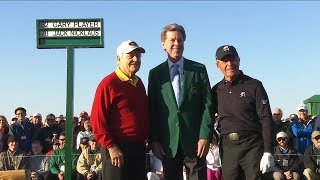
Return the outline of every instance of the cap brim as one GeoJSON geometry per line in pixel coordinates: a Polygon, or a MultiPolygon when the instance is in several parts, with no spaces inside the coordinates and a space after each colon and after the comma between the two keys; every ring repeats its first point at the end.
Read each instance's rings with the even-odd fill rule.
{"type": "Polygon", "coordinates": [[[145,49],[141,47],[139,47],[132,50],[139,49],[141,53],[145,53],[145,49]]]}
{"type": "Polygon", "coordinates": [[[313,136],[313,140],[314,139],[319,136],[320,136],[320,134],[316,134],[318,135],[313,136]]]}
{"type": "Polygon", "coordinates": [[[228,52],[224,53],[224,54],[219,56],[218,58],[218,56],[216,57],[218,60],[222,60],[225,56],[230,55],[237,56],[235,54],[230,52],[228,52]]]}

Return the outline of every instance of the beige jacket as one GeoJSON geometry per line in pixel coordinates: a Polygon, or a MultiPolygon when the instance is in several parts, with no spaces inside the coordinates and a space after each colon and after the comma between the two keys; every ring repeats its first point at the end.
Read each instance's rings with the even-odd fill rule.
{"type": "Polygon", "coordinates": [[[92,171],[96,173],[97,175],[97,172],[101,171],[102,167],[101,155],[100,150],[98,151],[94,154],[92,154],[90,147],[88,147],[81,153],[78,159],[77,166],[76,168],[79,173],[83,175],[88,172],[92,171]]]}

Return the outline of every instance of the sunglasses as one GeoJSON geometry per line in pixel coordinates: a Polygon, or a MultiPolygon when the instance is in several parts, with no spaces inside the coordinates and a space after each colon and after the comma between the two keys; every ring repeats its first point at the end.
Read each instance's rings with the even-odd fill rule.
{"type": "Polygon", "coordinates": [[[58,139],[61,141],[65,141],[65,139],[58,139]]]}
{"type": "Polygon", "coordinates": [[[282,141],[286,141],[286,138],[278,138],[277,140],[278,142],[282,141]]]}
{"type": "Polygon", "coordinates": [[[279,114],[275,114],[277,113],[273,114],[274,115],[281,115],[279,114]]]}

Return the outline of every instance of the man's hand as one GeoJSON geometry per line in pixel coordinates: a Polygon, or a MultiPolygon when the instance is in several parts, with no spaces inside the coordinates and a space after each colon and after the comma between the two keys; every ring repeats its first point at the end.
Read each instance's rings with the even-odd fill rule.
{"type": "Polygon", "coordinates": [[[285,172],[284,173],[285,177],[286,175],[286,179],[292,179],[292,177],[293,179],[292,174],[290,170],[285,172]]]}
{"type": "Polygon", "coordinates": [[[32,171],[31,174],[31,179],[33,179],[37,177],[37,175],[35,171],[32,171]]]}
{"type": "Polygon", "coordinates": [[[160,143],[156,142],[153,142],[151,145],[152,151],[156,158],[159,158],[157,159],[163,160],[163,159],[165,155],[164,151],[160,143]]]}
{"type": "Polygon", "coordinates": [[[117,167],[121,167],[124,163],[124,158],[122,152],[117,145],[114,144],[109,148],[108,149],[111,160],[112,165],[117,167]]]}
{"type": "Polygon", "coordinates": [[[274,166],[274,158],[271,153],[268,152],[264,152],[264,153],[261,159],[260,164],[260,170],[262,173],[263,174],[267,172],[269,172],[273,170],[274,166]]]}
{"type": "Polygon", "coordinates": [[[86,177],[87,180],[92,180],[94,176],[93,172],[89,172],[86,177]]]}
{"type": "Polygon", "coordinates": [[[64,172],[59,172],[58,174],[58,178],[59,180],[63,180],[64,178],[64,172]]]}
{"type": "Polygon", "coordinates": [[[202,158],[206,156],[208,152],[209,148],[209,144],[207,140],[204,139],[200,139],[198,142],[197,155],[198,157],[202,158]]]}

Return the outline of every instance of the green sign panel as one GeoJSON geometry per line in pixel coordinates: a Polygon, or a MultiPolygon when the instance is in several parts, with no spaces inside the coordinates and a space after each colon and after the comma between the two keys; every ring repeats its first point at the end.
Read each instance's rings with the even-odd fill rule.
{"type": "Polygon", "coordinates": [[[38,49],[64,48],[71,46],[75,48],[104,48],[103,37],[103,19],[37,19],[36,22],[37,46],[38,49]]]}

